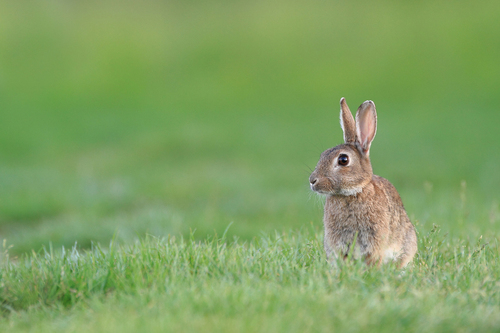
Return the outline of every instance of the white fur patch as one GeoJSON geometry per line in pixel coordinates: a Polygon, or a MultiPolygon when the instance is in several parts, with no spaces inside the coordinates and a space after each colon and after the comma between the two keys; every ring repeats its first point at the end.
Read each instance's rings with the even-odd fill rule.
{"type": "Polygon", "coordinates": [[[349,189],[344,189],[340,190],[339,194],[342,195],[346,196],[350,196],[357,195],[357,194],[362,192],[362,187],[355,187],[357,188],[349,189]]]}
{"type": "Polygon", "coordinates": [[[384,251],[384,255],[383,262],[386,263],[392,260],[394,260],[398,259],[399,255],[399,251],[397,251],[392,248],[389,248],[384,251]]]}

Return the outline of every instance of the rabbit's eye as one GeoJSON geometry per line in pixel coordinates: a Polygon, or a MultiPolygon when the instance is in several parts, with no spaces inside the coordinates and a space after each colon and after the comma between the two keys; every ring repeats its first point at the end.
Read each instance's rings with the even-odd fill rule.
{"type": "Polygon", "coordinates": [[[349,163],[349,159],[348,155],[344,154],[341,154],[338,158],[338,164],[342,166],[347,166],[349,163]]]}

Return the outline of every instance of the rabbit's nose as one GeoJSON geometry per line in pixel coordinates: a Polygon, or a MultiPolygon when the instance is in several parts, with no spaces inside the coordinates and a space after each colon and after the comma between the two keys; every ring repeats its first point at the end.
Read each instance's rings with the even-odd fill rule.
{"type": "Polygon", "coordinates": [[[310,183],[311,185],[315,185],[317,182],[317,178],[310,178],[310,183]]]}

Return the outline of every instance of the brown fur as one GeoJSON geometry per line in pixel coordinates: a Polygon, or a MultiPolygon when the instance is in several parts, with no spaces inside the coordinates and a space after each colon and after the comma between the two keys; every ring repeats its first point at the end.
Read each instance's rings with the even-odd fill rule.
{"type": "Polygon", "coordinates": [[[324,248],[329,259],[346,257],[356,236],[356,245],[353,250],[354,258],[363,258],[368,265],[379,264],[391,258],[398,261],[398,267],[404,267],[412,260],[417,250],[417,240],[415,230],[407,215],[398,192],[388,180],[373,174],[369,156],[369,149],[376,132],[376,112],[374,103],[370,101],[363,103],[358,110],[355,123],[344,99],[341,99],[341,122],[346,143],[323,152],[317,165],[310,177],[311,189],[319,193],[327,194],[324,212],[324,248]],[[338,159],[340,155],[347,155],[350,163],[345,166],[339,164],[338,159]]]}

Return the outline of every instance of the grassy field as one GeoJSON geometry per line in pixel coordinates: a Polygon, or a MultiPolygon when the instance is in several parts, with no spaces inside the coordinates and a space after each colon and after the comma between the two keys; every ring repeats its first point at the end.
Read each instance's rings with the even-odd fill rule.
{"type": "Polygon", "coordinates": [[[190,239],[159,239],[150,237],[124,247],[111,246],[107,252],[96,246],[83,254],[75,249],[56,254],[50,250],[42,254],[29,256],[19,263],[7,265],[2,273],[3,305],[11,314],[8,321],[0,321],[2,330],[52,332],[64,330],[76,332],[101,331],[241,331],[258,332],[351,331],[371,330],[392,331],[486,331],[500,329],[499,242],[487,244],[480,240],[473,244],[462,241],[451,241],[435,227],[429,234],[420,236],[420,251],[412,267],[402,272],[390,266],[370,270],[361,262],[351,262],[334,271],[326,262],[319,235],[309,230],[260,238],[248,243],[216,237],[200,242],[190,239]]]}
{"type": "Polygon", "coordinates": [[[0,236],[6,252],[0,257],[0,331],[136,331],[140,329],[187,331],[358,331],[366,329],[424,331],[492,331],[500,329],[499,280],[500,192],[500,137],[498,133],[500,96],[500,43],[499,2],[493,1],[440,3],[432,1],[398,3],[391,1],[345,3],[333,1],[181,2],[76,2],[60,1],[23,3],[7,1],[0,2],[0,236]],[[322,198],[309,192],[308,177],[322,151],[343,141],[338,119],[338,101],[343,95],[353,110],[367,98],[376,101],[379,129],[370,151],[374,172],[390,180],[398,189],[419,234],[420,251],[414,265],[402,274],[390,266],[374,271],[354,262],[336,271],[326,265],[322,248],[322,198]]]}

